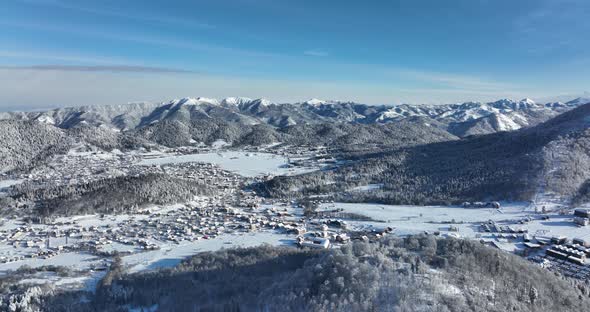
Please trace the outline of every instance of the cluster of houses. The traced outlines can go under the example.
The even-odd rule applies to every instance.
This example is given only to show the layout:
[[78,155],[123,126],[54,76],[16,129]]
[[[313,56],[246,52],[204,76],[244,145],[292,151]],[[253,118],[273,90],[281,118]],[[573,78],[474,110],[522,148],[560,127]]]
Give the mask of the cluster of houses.
[[[129,215],[97,215],[79,222],[74,218],[64,222],[61,218],[45,224],[34,224],[23,222],[21,226],[0,230],[0,244],[11,245],[14,249],[4,254],[0,253],[0,262],[9,262],[32,258],[46,259],[64,252],[87,252],[98,255],[109,256],[113,251],[122,252],[138,252],[162,248],[164,244],[188,242],[211,239],[224,234],[233,234],[265,230],[296,235],[299,246],[314,248],[328,248],[335,244],[347,243],[351,238],[347,235],[347,223],[339,219],[316,220],[307,220],[286,206],[263,203],[254,193],[240,190],[235,185],[240,181],[227,172],[215,172],[217,168],[206,165],[198,170],[185,170],[192,164],[163,168],[168,171],[177,170],[194,178],[209,179],[226,187],[227,191],[217,196],[197,197],[185,204],[165,207],[151,207],[140,209]],[[370,234],[377,238],[393,230],[387,229],[383,231],[374,231]]]
[[131,174],[138,160],[138,156],[121,153],[112,153],[100,151],[90,151],[86,152],[72,153],[62,155],[58,155],[53,157],[49,166],[41,166],[37,167],[32,171],[19,178],[38,184],[67,185],[71,185],[85,183],[106,178],[110,178],[121,175]]
[[483,232],[498,233],[511,234],[515,235],[520,234],[524,234],[528,232],[528,230],[510,225],[500,225],[495,222],[490,220],[490,221],[483,223],[480,224],[480,230]]
[[[583,239],[577,238],[570,239],[563,235],[547,235],[547,230],[539,230],[532,234],[525,228],[521,228],[519,225],[526,224],[537,218],[529,216],[518,220],[508,220],[500,224],[491,220],[479,224],[479,230],[483,233],[489,233],[497,240],[488,242],[493,246],[500,248],[502,247],[495,242],[504,239],[514,242],[525,248],[516,250],[517,254],[525,256],[530,260],[535,262],[542,266],[567,276],[583,279],[590,279],[590,266],[585,265],[587,258],[590,257],[590,242]],[[590,210],[586,209],[574,209],[574,222],[577,224],[582,224],[580,220],[584,220],[586,225],[590,214]],[[548,216],[544,215],[539,218],[545,220]],[[481,237],[480,233],[477,237]]]
[[501,208],[501,204],[499,202],[495,201],[490,201],[492,202],[463,202],[462,205],[463,208],[493,208],[497,209]]
[[[244,179],[213,164],[199,163],[187,163],[152,165],[140,165],[139,161],[149,156],[140,154],[81,150],[70,154],[57,156],[51,160],[51,166],[41,166],[21,178],[29,183],[27,187],[38,188],[81,184],[117,176],[137,176],[148,173],[160,173],[192,180],[215,188],[219,191],[209,197],[196,197],[193,201],[173,207],[144,207],[123,215],[96,216],[90,221],[58,221],[65,218],[38,220],[23,218],[17,227],[0,227],[0,263],[18,261],[29,258],[46,259],[65,252],[86,252],[105,256],[113,252],[138,252],[160,248],[165,244],[187,242],[209,239],[225,234],[270,230],[300,236],[300,246],[328,248],[334,244],[345,243],[350,239],[344,231],[346,224],[335,219],[320,224],[309,223],[301,216],[294,215],[293,211],[273,205],[262,205],[261,199],[250,192],[242,191],[240,186]],[[281,152],[306,156],[320,156],[325,154],[325,148],[292,150],[294,147],[281,147]]]
[[[0,263],[7,263],[32,258],[47,259],[52,257],[67,249],[63,244],[51,244],[51,239],[60,236],[61,231],[45,228],[39,228],[28,225],[24,225],[9,229],[4,229],[0,230],[0,244],[11,247],[18,252],[7,252],[7,249],[3,249],[0,253]],[[22,252],[27,249],[30,252]]]
[[[574,238],[571,242],[567,241],[564,244],[562,237],[550,239],[553,243],[547,247],[544,254],[539,254],[530,258],[533,261],[548,269],[558,272],[563,275],[585,280],[590,278],[590,267],[586,263],[587,256],[590,256],[590,244],[584,240]],[[561,242],[558,244],[555,242]]]
[[273,230],[286,233],[305,234],[305,223],[284,208],[280,209],[273,207],[260,207],[261,200],[251,193],[240,191],[240,205],[235,208],[225,203],[218,197],[199,197],[185,205],[176,205],[170,208],[155,208],[138,211],[138,214],[121,216],[96,216],[91,225],[84,226],[74,222],[58,222],[47,224],[30,224],[0,231],[0,242],[14,247],[19,252],[12,252],[8,255],[0,256],[0,261],[5,262],[16,261],[27,258],[50,257],[65,251],[84,251],[100,253],[108,246],[118,245],[127,251],[131,247],[135,251],[158,249],[162,244],[215,238],[218,235],[263,230]]
[[550,237],[544,236],[535,236],[535,243],[528,248],[538,251],[535,255],[528,258],[546,268],[560,273],[564,275],[581,279],[586,279],[590,278],[590,266],[585,262],[590,255],[590,242],[579,238],[575,238],[570,241],[566,236],[554,236]]
[[[550,248],[546,250],[546,255],[559,259],[569,261],[577,264],[584,265],[586,260],[587,253],[586,252],[586,247],[579,246],[573,246],[555,245]],[[578,249],[577,247],[582,247]]]

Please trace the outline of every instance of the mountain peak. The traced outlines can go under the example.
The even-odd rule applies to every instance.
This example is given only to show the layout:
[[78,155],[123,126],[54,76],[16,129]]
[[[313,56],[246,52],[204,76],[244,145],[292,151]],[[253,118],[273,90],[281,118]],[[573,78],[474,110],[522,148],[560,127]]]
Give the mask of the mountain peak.
[[228,97],[222,100],[222,104],[229,105],[238,105],[254,101],[250,98],[244,97]]
[[253,104],[258,104],[262,106],[268,106],[273,103],[270,100],[262,98],[252,100]]
[[318,99],[316,98],[312,98],[312,99],[305,101],[304,104],[313,105],[321,105],[327,103],[327,101]]
[[179,99],[175,99],[169,102],[169,104],[178,105],[197,105],[206,104],[215,105],[219,105],[219,101],[217,99],[201,97],[194,98],[192,97],[186,97]]
[[522,103],[525,103],[531,105],[535,105],[536,103],[535,101],[529,98],[525,98],[519,101]]

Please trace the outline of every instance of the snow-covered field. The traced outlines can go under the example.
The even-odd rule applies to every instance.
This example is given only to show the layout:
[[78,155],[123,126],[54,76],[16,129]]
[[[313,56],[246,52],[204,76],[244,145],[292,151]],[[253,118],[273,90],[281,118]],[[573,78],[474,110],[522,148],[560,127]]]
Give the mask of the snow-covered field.
[[23,180],[14,180],[10,179],[12,180],[1,180],[0,183],[0,197],[5,196],[6,196],[6,192],[8,188],[12,186],[23,182]]
[[215,251],[225,248],[242,247],[251,247],[263,244],[280,245],[290,245],[294,243],[294,238],[284,234],[269,232],[253,232],[255,233],[233,234],[227,234],[219,236],[213,239],[194,241],[192,242],[186,241],[179,244],[172,244],[164,245],[161,249],[145,252],[137,253],[123,257],[124,263],[131,273],[136,272],[164,267],[171,267],[177,265],[182,260],[200,252]]
[[20,183],[24,181],[22,180],[1,180],[0,183],[0,192],[1,190],[7,188],[13,185],[19,184]]
[[375,190],[377,190],[383,187],[383,184],[381,183],[379,184],[371,184],[359,186],[352,188],[351,191],[362,192],[367,192]]
[[32,259],[26,259],[18,261],[0,264],[0,273],[5,273],[9,270],[15,270],[25,265],[33,268],[52,265],[59,266],[65,266],[74,270],[89,270],[92,266],[100,263],[100,258],[90,254],[81,252],[68,252],[66,253],[62,253],[47,259],[36,258]]
[[[451,224],[459,229],[457,233],[460,237],[492,239],[491,233],[479,233],[479,224],[491,220],[503,225],[509,225],[515,228],[527,229],[530,234],[546,236],[562,235],[572,238],[590,239],[590,228],[576,226],[572,221],[573,215],[546,214],[551,218],[547,220],[542,220],[541,215],[531,210],[529,203],[523,202],[519,203],[503,203],[501,209],[485,208],[468,208],[449,206],[415,206],[345,203],[322,204],[320,210],[342,209],[347,212],[360,214],[382,222],[349,221],[354,228],[359,229],[381,228],[387,226],[395,227],[395,234],[404,235],[420,233],[426,231],[432,232],[437,231],[447,233]],[[532,221],[522,224],[517,223],[528,216],[532,217]]]
[[314,168],[287,168],[288,158],[276,154],[255,152],[225,151],[222,152],[215,152],[195,154],[183,155],[167,156],[156,158],[145,159],[140,162],[141,165],[149,165],[192,162],[202,162],[215,164],[226,170],[234,172],[247,177],[253,177],[267,174],[278,175],[289,175],[298,174],[315,170]]

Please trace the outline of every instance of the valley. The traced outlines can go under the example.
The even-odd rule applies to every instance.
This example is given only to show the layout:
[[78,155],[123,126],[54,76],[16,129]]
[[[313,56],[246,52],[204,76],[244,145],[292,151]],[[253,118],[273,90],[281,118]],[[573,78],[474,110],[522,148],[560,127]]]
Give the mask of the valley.
[[[6,129],[34,129],[33,136],[58,138],[59,145],[45,146],[43,140],[29,140],[25,131],[3,143],[5,151],[18,147],[23,156],[16,158],[4,153],[5,169],[0,180],[0,277],[23,287],[41,287],[58,293],[88,296],[101,291],[116,268],[131,278],[174,270],[202,254],[266,248],[335,252],[359,244],[380,244],[391,240],[430,236],[439,241],[467,240],[525,259],[529,264],[580,282],[590,279],[590,268],[585,262],[590,253],[590,232],[581,218],[572,212],[589,207],[584,203],[587,159],[586,145],[588,105],[580,105],[549,121],[517,130],[500,128],[495,133],[458,137],[439,124],[436,128],[422,119],[393,118],[385,123],[325,123],[282,126],[250,124],[195,115],[191,120],[162,120],[128,130],[109,128],[108,124],[60,127],[44,124],[49,119],[0,121]],[[201,104],[184,102],[180,108],[193,110]],[[179,132],[169,137],[171,127]],[[200,110],[212,104],[208,100]]]

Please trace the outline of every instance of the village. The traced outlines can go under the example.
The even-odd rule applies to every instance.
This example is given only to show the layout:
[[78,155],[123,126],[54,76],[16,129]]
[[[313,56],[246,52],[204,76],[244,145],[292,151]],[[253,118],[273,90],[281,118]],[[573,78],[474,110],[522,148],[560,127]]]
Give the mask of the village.
[[[580,208],[572,215],[562,212],[532,210],[524,204],[506,205],[497,201],[465,203],[457,207],[430,207],[335,203],[325,198],[312,199],[313,213],[300,202],[257,197],[255,192],[243,187],[254,179],[267,179],[277,174],[295,174],[338,164],[327,155],[325,147],[310,149],[301,147],[271,146],[231,151],[197,147],[127,153],[112,151],[88,150],[84,147],[56,157],[47,166],[40,166],[28,174],[8,177],[18,182],[4,190],[9,195],[19,187],[36,188],[73,185],[120,176],[138,176],[150,173],[163,173],[213,187],[218,191],[211,196],[197,196],[186,202],[167,205],[153,205],[105,214],[55,217],[37,220],[20,215],[0,220],[0,274],[6,274],[23,266],[38,267],[70,265],[84,271],[97,272],[106,270],[115,255],[131,258],[135,257],[146,263],[159,263],[157,257],[169,257],[176,248],[197,248],[207,242],[207,248],[217,249],[242,246],[244,237],[256,243],[282,244],[304,248],[336,248],[353,240],[377,240],[389,235],[421,234],[476,239],[493,247],[518,254],[550,270],[581,279],[590,278],[590,270],[585,259],[590,256],[590,233],[586,234],[590,212]],[[75,255],[87,259],[87,263],[70,263],[63,258],[75,259]],[[160,264],[137,267],[153,269],[168,262]],[[230,167],[243,162],[254,166]],[[361,187],[358,191],[371,191]]]
[[[590,255],[590,229],[589,225],[590,209],[586,208],[569,209],[562,207],[536,207],[528,203],[507,203],[493,202],[465,203],[458,207],[440,206],[402,206],[370,204],[338,203],[316,200],[315,216],[338,218],[346,220],[350,235],[354,239],[357,232],[376,240],[388,227],[394,235],[402,236],[419,234],[479,240],[482,244],[521,256],[549,270],[571,277],[586,280],[590,277],[590,267],[587,259]],[[376,233],[372,238],[369,233]]]
[[[200,241],[215,241],[220,236],[229,237],[247,234],[266,233],[285,235],[289,244],[317,248],[328,248],[335,244],[346,243],[349,239],[345,231],[345,222],[322,222],[306,219],[297,203],[265,201],[250,190],[244,190],[243,186],[247,179],[272,177],[272,172],[245,177],[238,172],[226,170],[213,163],[193,161],[149,162],[162,159],[176,159],[192,152],[213,153],[223,161],[241,161],[240,157],[245,161],[257,161],[257,157],[271,157],[278,164],[276,170],[295,170],[299,167],[305,170],[327,163],[325,158],[308,161],[304,159],[323,155],[322,149],[310,151],[300,148],[285,147],[281,148],[272,147],[278,154],[267,154],[266,149],[254,148],[225,156],[218,150],[207,148],[190,149],[183,148],[160,151],[149,151],[125,153],[116,150],[109,152],[90,149],[86,146],[81,146],[67,154],[54,157],[47,165],[38,167],[30,173],[7,177],[15,182],[2,190],[9,196],[24,190],[67,187],[120,176],[137,176],[153,173],[160,173],[189,180],[216,189],[216,194],[208,196],[196,196],[188,202],[168,205],[151,205],[147,207],[136,207],[130,211],[115,210],[111,213],[75,216],[56,216],[41,219],[18,213],[29,203],[18,201],[14,203],[16,214],[0,220],[0,273],[7,273],[23,265],[35,267],[64,264],[62,256],[73,255],[93,256],[101,261],[93,261],[88,269],[95,271],[107,269],[109,259],[116,255],[132,255],[187,244],[198,246]],[[232,243],[230,239],[220,244],[220,248]],[[259,168],[260,173],[269,168]],[[274,159],[279,154],[284,158]]]

